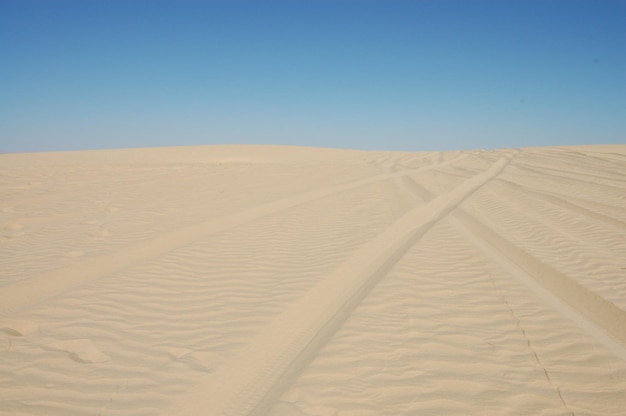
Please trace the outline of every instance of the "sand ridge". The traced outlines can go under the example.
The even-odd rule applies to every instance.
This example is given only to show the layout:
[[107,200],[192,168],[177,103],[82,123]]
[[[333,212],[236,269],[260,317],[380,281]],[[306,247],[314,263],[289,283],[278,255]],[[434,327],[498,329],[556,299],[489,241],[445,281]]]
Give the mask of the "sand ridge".
[[446,152],[375,152],[271,146],[203,146],[191,147],[0,155],[0,414],[46,415],[63,414],[295,415],[532,414],[620,414],[626,406],[626,174],[626,146],[563,147]]

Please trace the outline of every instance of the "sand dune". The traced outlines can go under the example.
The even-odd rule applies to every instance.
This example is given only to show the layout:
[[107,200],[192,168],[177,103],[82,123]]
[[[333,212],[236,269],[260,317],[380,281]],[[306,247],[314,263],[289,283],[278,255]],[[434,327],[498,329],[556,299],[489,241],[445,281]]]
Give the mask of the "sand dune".
[[376,152],[272,146],[213,146],[0,155],[0,415],[223,415],[319,416],[402,415],[626,415],[626,146],[613,145],[444,152]]

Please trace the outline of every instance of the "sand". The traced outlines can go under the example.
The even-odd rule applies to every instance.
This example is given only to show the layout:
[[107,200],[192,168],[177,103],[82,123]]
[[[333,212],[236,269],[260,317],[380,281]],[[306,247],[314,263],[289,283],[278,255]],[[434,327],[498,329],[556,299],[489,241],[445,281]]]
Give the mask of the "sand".
[[62,152],[0,155],[0,415],[268,415],[272,416],[467,415],[626,415],[626,144],[446,152],[375,152],[295,147],[241,145]]

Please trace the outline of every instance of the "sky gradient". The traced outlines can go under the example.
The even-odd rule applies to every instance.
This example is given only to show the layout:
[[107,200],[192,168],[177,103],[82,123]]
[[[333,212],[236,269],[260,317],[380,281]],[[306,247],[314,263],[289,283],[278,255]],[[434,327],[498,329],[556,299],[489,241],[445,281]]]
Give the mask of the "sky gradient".
[[284,144],[363,149],[421,151],[626,142],[626,1],[482,1],[460,0],[263,1],[55,0],[0,0],[0,152],[66,150],[236,143]]

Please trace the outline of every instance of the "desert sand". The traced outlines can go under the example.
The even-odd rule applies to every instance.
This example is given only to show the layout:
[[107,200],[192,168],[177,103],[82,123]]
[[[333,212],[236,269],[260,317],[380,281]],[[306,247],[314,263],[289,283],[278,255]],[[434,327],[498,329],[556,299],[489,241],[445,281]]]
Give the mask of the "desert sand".
[[0,155],[0,415],[267,415],[271,416],[486,415],[626,415],[626,145],[561,147],[439,152],[385,152],[241,145],[61,152]]

